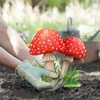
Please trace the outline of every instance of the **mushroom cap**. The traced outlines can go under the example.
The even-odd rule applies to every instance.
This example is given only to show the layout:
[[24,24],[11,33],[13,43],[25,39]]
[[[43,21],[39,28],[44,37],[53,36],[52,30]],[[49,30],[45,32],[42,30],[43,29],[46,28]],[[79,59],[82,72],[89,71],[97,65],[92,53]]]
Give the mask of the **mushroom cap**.
[[84,58],[86,55],[86,48],[84,44],[80,38],[74,36],[70,36],[66,38],[62,41],[65,43],[66,47],[66,49],[63,53],[67,55],[72,56],[76,58]]
[[47,28],[43,28],[45,29],[42,29],[39,31],[37,33],[33,38],[33,39],[30,46],[30,51],[29,51],[31,55],[36,55],[45,53],[54,52],[58,51],[56,52],[65,51],[66,47],[64,43],[63,44],[63,39],[61,37],[59,33],[52,29]]

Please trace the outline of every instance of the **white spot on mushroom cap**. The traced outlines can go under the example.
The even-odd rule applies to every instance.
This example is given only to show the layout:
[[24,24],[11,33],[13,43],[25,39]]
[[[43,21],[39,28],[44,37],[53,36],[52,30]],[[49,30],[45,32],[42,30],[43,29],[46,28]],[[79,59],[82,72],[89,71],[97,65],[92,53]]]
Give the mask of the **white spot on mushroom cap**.
[[85,46],[82,47],[85,48]]
[[54,47],[51,48],[54,49]]
[[56,39],[53,40],[56,41]]
[[47,48],[47,46],[44,47]]
[[69,44],[72,45],[72,44],[73,43]]
[[55,49],[58,50],[58,48]]
[[73,51],[71,50],[70,48],[69,52]]
[[40,46],[43,47],[43,45]]
[[38,55],[40,53],[38,50]]
[[38,43],[41,44],[41,42]]
[[44,50],[43,52],[45,52]]
[[59,36],[57,33],[57,38]]
[[63,41],[60,42],[63,43]]
[[60,37],[59,40],[61,40]]
[[81,42],[77,43],[80,44],[80,43]]
[[77,49],[78,48],[74,49],[77,50]]
[[84,56],[86,55],[85,53]]
[[36,48],[39,50],[40,50],[40,48]]
[[68,50],[65,51],[68,52]]
[[49,44],[52,45],[52,43]]
[[76,53],[79,54],[79,52]]
[[35,47],[35,45],[31,46],[34,47]]
[[60,44],[59,47],[61,47]]
[[78,56],[81,57],[81,55]]
[[75,39],[72,40],[75,41]]
[[36,37],[33,39],[36,40]]
[[83,51],[80,52],[83,53]]
[[72,52],[75,53],[75,51]]
[[42,43],[45,44],[45,42]]

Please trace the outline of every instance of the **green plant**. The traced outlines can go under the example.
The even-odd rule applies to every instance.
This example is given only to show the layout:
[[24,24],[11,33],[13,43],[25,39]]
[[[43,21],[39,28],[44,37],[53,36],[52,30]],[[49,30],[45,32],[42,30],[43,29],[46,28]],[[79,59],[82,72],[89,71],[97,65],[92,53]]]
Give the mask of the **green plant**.
[[[77,70],[77,67],[73,69],[71,66],[70,69],[68,72],[67,71],[63,77],[61,75],[59,70],[58,73],[60,75],[60,79],[64,80],[63,81],[64,87],[80,87],[81,85],[80,81],[81,79],[80,75],[78,74],[81,72],[85,72],[81,70]],[[47,77],[43,77],[42,79],[47,82],[53,81],[52,80],[52,79]]]
[[80,87],[81,86],[80,82],[79,82],[81,78],[80,77],[78,73],[80,72],[84,72],[81,70],[77,70],[77,67],[73,69],[72,68],[71,66],[70,69],[68,72],[66,72],[63,78],[64,87]]
[[43,75],[42,80],[46,82],[51,82],[52,80],[52,78],[44,76]]

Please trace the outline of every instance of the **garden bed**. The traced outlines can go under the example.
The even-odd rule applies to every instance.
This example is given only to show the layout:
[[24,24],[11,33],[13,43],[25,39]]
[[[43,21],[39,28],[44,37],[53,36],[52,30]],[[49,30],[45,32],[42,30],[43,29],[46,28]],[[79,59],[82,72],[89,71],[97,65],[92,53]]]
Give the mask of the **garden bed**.
[[17,76],[13,73],[14,72],[10,70],[6,72],[6,70],[9,70],[4,68],[2,69],[1,67],[0,74],[0,100],[100,100],[100,61],[94,61],[94,62],[87,64],[82,64],[78,66],[78,69],[85,70],[83,71],[87,71],[90,73],[87,75],[82,76],[82,78],[81,82],[82,86],[79,88],[62,88],[56,91],[52,92],[40,92],[38,91],[32,86],[27,82],[21,78]]

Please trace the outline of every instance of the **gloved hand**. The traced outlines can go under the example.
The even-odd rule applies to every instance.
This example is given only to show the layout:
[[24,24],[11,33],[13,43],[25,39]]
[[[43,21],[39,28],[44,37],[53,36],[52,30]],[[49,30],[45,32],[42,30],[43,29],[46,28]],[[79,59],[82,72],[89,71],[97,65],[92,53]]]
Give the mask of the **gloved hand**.
[[59,77],[58,76],[56,73],[55,73],[47,69],[34,66],[30,63],[29,62],[28,60],[27,60],[23,62],[19,65],[18,66],[15,71],[16,71],[17,74],[24,78],[35,87],[39,90],[44,89],[49,89],[53,87],[53,84],[46,82],[42,81],[42,78],[40,77],[45,76],[50,77],[54,79]]
[[61,70],[62,70],[60,62],[60,60],[59,58],[56,62],[55,66],[55,70],[59,77],[57,79],[53,80],[52,84],[53,83],[54,84],[52,88],[50,89],[47,90],[49,91],[54,91],[60,89],[62,86],[63,88],[63,79],[61,75]]
[[[43,67],[44,65],[44,64],[41,59],[42,59],[42,56],[44,55],[40,55],[36,56],[32,57],[34,56],[30,56],[30,58],[28,59],[30,63],[34,66],[38,66]],[[45,90],[48,91],[53,91],[57,90],[63,86],[63,80],[59,77],[56,79],[53,79],[51,85],[52,83],[52,88]],[[56,72],[58,75],[59,76],[60,76],[61,71],[60,60],[59,58],[56,62],[55,68]]]

